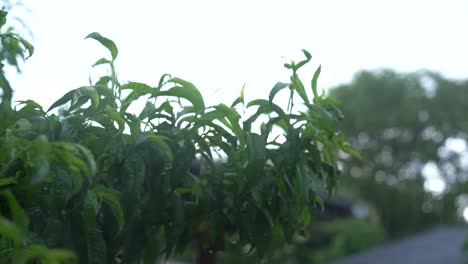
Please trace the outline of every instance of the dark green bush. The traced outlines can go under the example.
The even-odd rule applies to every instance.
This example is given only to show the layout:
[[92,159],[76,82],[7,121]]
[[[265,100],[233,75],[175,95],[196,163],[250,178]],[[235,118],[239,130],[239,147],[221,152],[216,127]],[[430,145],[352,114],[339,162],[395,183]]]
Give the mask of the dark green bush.
[[310,251],[310,256],[313,263],[326,263],[326,262],[339,257],[351,255],[352,254],[375,246],[381,243],[385,240],[385,235],[383,229],[375,224],[371,224],[367,221],[359,219],[345,219],[341,220],[335,220],[321,225],[321,228],[326,238],[327,243],[321,247]]
[[[336,153],[338,149],[353,153],[343,135],[335,129],[336,122],[342,115],[333,98],[317,94],[318,69],[312,78],[311,91],[307,92],[297,73],[298,69],[310,61],[311,55],[304,50],[305,60],[284,65],[292,72],[290,83],[277,83],[271,91],[268,100],[259,99],[244,103],[243,93],[230,105],[221,104],[207,107],[199,91],[191,82],[165,74],[155,86],[134,82],[120,83],[113,64],[119,54],[115,43],[95,32],[86,38],[94,39],[107,48],[112,56],[100,59],[92,66],[109,68],[109,73],[89,85],[72,90],[59,99],[47,110],[32,100],[21,101],[12,109],[11,102],[12,89],[1,71],[0,86],[2,90],[0,136],[0,258],[15,263],[28,262],[55,263],[73,261],[72,251],[80,263],[152,263],[160,256],[169,256],[197,240],[201,252],[222,251],[225,246],[236,247],[250,246],[251,252],[261,257],[286,241],[290,241],[296,232],[308,226],[311,213],[321,201],[311,180],[319,178],[331,194],[336,187],[338,174]],[[2,33],[2,48],[19,56],[18,47],[27,48],[32,54],[32,46],[14,33]],[[289,107],[285,111],[273,102],[278,92],[288,92],[290,96]],[[127,110],[129,106],[146,100],[143,110],[137,115]],[[200,175],[191,174],[190,167],[194,160],[200,164]],[[225,160],[221,167],[215,165],[217,153]],[[0,53],[2,62],[11,62],[8,53]],[[249,116],[241,116],[247,108],[256,110]],[[65,252],[46,248],[66,248]]]

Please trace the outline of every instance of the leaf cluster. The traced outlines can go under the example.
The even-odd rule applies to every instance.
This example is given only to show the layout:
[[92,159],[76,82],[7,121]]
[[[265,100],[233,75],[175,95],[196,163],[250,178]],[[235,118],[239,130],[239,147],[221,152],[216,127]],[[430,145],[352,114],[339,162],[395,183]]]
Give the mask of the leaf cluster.
[[[72,251],[81,263],[152,263],[160,256],[169,256],[196,241],[204,248],[215,251],[223,250],[224,246],[249,247],[250,251],[262,256],[285,241],[290,241],[295,233],[305,228],[310,222],[310,213],[323,203],[314,192],[322,186],[313,184],[319,179],[331,194],[336,189],[339,172],[337,168],[337,149],[353,153],[343,135],[336,130],[336,123],[343,115],[332,98],[316,93],[320,67],[314,74],[309,93],[296,73],[312,57],[304,50],[306,60],[285,65],[292,73],[290,83],[278,83],[272,89],[268,100],[260,99],[245,102],[243,93],[230,105],[221,104],[207,107],[201,94],[193,83],[165,74],[155,86],[137,82],[120,82],[114,66],[119,52],[115,43],[96,32],[87,36],[107,48],[111,56],[99,59],[93,66],[107,68],[109,73],[88,85],[69,91],[46,110],[32,100],[20,101],[15,108],[10,108],[7,91],[2,96],[0,137],[0,258],[17,261],[16,257],[43,261],[47,263],[73,261]],[[275,104],[275,96],[284,89],[290,92],[288,112]],[[32,53],[27,43],[13,34],[0,36],[2,40],[14,39]],[[128,109],[144,101],[144,108],[137,115]],[[254,109],[251,116],[240,115],[248,109]],[[0,53],[4,61],[10,61],[6,53]],[[50,250],[46,248],[65,248],[71,251]],[[6,44],[5,50],[16,50]],[[300,101],[293,99],[298,94]]]

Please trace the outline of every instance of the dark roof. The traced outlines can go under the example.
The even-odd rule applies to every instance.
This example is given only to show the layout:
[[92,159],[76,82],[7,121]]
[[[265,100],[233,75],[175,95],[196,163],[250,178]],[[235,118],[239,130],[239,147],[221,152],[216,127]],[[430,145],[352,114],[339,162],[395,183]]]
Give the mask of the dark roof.
[[332,205],[330,206],[340,207],[344,208],[351,209],[353,202],[350,200],[343,197],[337,196],[331,196],[329,197],[325,191],[316,191],[316,194],[323,200],[326,205]]
[[462,264],[468,259],[462,256],[462,246],[466,236],[467,227],[445,227],[440,228],[379,247],[351,256],[342,258],[329,264],[332,264],[422,264]]

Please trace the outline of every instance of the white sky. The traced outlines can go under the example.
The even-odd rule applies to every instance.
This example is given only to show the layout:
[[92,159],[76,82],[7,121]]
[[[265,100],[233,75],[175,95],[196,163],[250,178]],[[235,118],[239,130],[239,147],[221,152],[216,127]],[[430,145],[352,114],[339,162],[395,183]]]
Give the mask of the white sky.
[[425,69],[435,70],[451,78],[468,78],[468,15],[468,0],[442,0],[438,1],[398,0],[387,1],[371,0],[281,1],[241,0],[231,1],[181,0],[159,1],[84,0],[76,1],[52,0],[31,0],[26,2],[32,12],[28,19],[28,24],[34,33],[36,53],[24,66],[22,75],[9,77],[16,91],[16,99],[34,99],[47,107],[68,90],[88,84],[92,64],[98,59],[109,54],[94,40],[82,40],[87,34],[96,31],[115,41],[120,50],[117,62],[120,81],[132,80],[155,85],[162,74],[169,73],[192,82],[201,90],[209,104],[233,101],[245,82],[247,97],[265,97],[277,81],[287,82],[289,72],[281,66],[292,59],[302,59],[301,49],[307,49],[312,55],[314,64],[303,71],[304,83],[309,84],[316,66],[322,63],[321,87],[328,87],[350,81],[354,73],[361,69],[372,69],[387,67],[402,71]]

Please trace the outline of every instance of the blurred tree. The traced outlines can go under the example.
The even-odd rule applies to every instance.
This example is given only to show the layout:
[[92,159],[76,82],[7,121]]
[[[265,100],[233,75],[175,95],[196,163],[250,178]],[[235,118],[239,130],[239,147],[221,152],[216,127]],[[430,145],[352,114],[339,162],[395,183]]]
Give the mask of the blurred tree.
[[437,224],[452,223],[460,220],[455,201],[458,196],[467,190],[465,182],[468,168],[466,145],[468,126],[468,120],[465,115],[465,111],[468,107],[468,82],[448,80],[437,74],[429,72],[402,74],[387,70],[375,72],[364,71],[357,74],[352,83],[339,86],[332,90],[331,94],[343,103],[342,107],[347,116],[342,123],[342,130],[348,137],[353,146],[364,157],[362,161],[343,156],[346,161],[343,166],[343,184],[356,192],[358,196],[373,203],[381,216],[382,223],[391,239],[415,232]]

